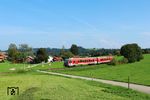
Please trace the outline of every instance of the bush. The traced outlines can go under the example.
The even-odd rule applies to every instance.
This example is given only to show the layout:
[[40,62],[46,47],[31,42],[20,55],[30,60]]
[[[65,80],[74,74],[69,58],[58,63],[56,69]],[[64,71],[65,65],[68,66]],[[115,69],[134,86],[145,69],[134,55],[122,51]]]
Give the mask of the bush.
[[114,66],[118,64],[118,61],[115,59],[112,60],[112,61],[107,64],[110,65],[114,65]]
[[118,61],[119,64],[124,64],[128,63],[128,59],[126,58],[124,58]]
[[124,64],[128,63],[128,59],[127,58],[123,58],[122,61],[123,65]]
[[128,59],[126,58],[120,59],[122,60],[116,60],[115,58],[110,62],[109,61],[108,65],[115,65],[113,66],[120,64],[124,64],[128,63]]

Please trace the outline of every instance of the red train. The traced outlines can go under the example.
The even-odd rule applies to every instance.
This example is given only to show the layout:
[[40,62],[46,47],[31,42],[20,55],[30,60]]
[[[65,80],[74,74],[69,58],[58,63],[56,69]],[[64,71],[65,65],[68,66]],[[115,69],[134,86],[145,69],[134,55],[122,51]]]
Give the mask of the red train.
[[95,64],[106,63],[110,62],[113,58],[112,56],[104,56],[102,57],[94,57],[80,58],[70,58],[64,61],[64,66],[68,66],[69,67],[79,65],[90,65]]

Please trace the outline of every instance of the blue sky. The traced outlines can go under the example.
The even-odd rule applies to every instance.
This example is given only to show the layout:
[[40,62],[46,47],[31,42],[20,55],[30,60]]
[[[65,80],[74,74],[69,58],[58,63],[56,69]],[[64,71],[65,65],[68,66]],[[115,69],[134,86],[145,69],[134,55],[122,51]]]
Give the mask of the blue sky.
[[137,43],[143,48],[149,48],[150,46],[150,0],[1,0],[0,3],[0,49],[3,50],[7,49],[9,44],[12,43],[19,44],[26,43],[33,47],[43,47],[60,48],[64,45],[68,49],[72,44],[76,44],[82,46],[86,48],[120,48],[123,44],[130,43]]

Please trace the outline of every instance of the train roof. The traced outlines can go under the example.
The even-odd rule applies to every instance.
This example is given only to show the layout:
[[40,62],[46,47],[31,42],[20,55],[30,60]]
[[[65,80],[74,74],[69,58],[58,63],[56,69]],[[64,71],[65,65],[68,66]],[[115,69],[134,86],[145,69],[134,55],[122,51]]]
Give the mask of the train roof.
[[114,56],[102,56],[98,57],[91,57],[79,58],[71,58],[67,59],[70,60],[75,59],[73,60],[82,59],[80,60],[84,59],[88,59],[99,58],[103,58],[112,57]]

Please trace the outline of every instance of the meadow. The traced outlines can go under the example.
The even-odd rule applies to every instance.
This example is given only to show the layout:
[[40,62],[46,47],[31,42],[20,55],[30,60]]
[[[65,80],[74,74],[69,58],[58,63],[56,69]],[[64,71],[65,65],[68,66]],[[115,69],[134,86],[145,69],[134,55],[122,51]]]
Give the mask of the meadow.
[[[35,72],[28,72],[26,73],[20,73],[12,75],[0,75],[0,99],[3,100],[98,100],[96,99],[103,100],[148,100],[150,99],[150,95],[145,94],[128,89],[120,87],[108,85],[91,81],[88,81],[76,79],[67,78],[44,74],[40,74]],[[7,96],[6,90],[8,86],[14,86],[19,87],[19,95],[14,96],[8,95]]]
[[6,63],[0,63],[0,73],[5,73],[3,72],[8,73],[13,72],[13,70],[16,70],[25,68],[32,65],[28,64],[14,64],[10,62],[6,61],[4,62]]
[[[13,64],[9,62],[1,63],[0,64],[0,99],[3,100],[93,100],[97,99],[102,100],[150,100],[150,95],[142,93],[128,89],[116,86],[109,85],[96,82],[77,79],[68,78],[64,77],[51,75],[43,74],[36,72],[37,69],[44,70],[52,71],[70,74],[86,76],[91,77],[101,78],[108,79],[113,79],[118,81],[122,81],[122,77],[126,76],[127,73],[133,73],[140,72],[140,73],[135,75],[131,75],[137,78],[136,82],[134,79],[134,82],[141,83],[145,83],[149,84],[147,80],[150,78],[148,78],[149,72],[148,74],[149,66],[148,68],[150,55],[144,55],[145,59],[140,62],[135,63],[131,64],[119,65],[115,66],[105,65],[107,64],[88,66],[83,66],[70,68],[66,68],[63,66],[63,62],[55,62],[55,63],[39,65],[30,69],[26,68],[32,65],[26,64]],[[19,87],[19,90],[20,94],[15,96],[7,95],[6,91],[8,86],[12,86]],[[136,65],[140,65],[143,64],[145,65],[141,66],[143,70],[139,70],[134,66]],[[144,78],[140,79],[138,77],[143,74]],[[13,68],[17,69],[15,70],[9,70]],[[118,74],[114,73],[117,72]],[[125,70],[125,72],[122,71]],[[111,78],[109,77],[112,76]]]
[[[109,80],[121,81],[126,82],[128,81],[128,75],[130,79],[131,84],[132,83],[133,83],[145,85],[150,85],[150,54],[146,54],[148,55],[144,55],[144,59],[139,62],[132,63],[128,64],[123,64],[114,66],[105,64],[85,66],[81,66],[69,68],[65,68],[63,67],[63,63],[61,62],[52,63],[52,65],[51,66],[47,65],[44,67],[43,68],[39,66],[38,69],[45,70],[51,68],[57,68],[54,70],[47,70],[50,71],[62,73],[66,73],[67,74],[83,76],[97,78]],[[54,67],[58,65],[60,67]],[[62,69],[63,68],[65,69]],[[61,69],[63,70],[60,70]]]

